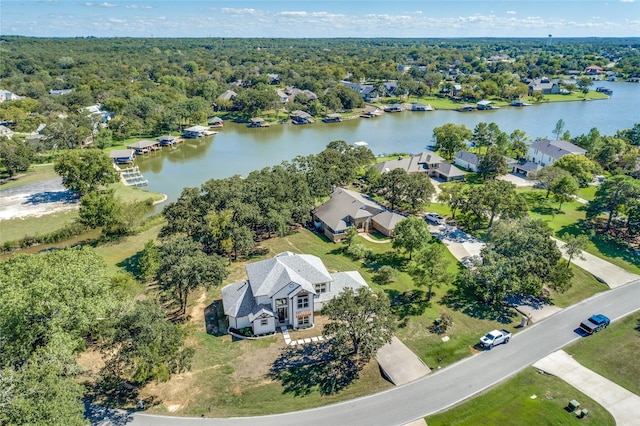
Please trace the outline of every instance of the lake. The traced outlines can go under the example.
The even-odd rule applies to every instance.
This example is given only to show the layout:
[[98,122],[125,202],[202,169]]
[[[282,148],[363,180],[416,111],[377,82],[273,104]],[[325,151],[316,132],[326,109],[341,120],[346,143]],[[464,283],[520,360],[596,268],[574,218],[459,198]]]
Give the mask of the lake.
[[613,135],[618,130],[630,128],[640,120],[640,84],[623,82],[595,82],[593,88],[603,86],[613,90],[613,94],[609,99],[594,101],[559,102],[520,107],[504,107],[498,110],[469,112],[445,111],[387,113],[377,118],[348,120],[338,123],[324,123],[320,121],[309,125],[274,125],[268,128],[247,128],[244,124],[226,123],[216,136],[195,140],[188,140],[174,149],[166,149],[149,157],[137,157],[136,162],[144,176],[149,182],[148,190],[167,194],[169,202],[175,200],[184,187],[198,187],[210,178],[224,178],[237,174],[245,176],[253,170],[279,164],[298,155],[317,154],[332,140],[344,140],[348,142],[366,141],[375,155],[396,152],[419,153],[431,142],[433,129],[446,123],[464,124],[472,130],[480,122],[496,122],[503,131],[509,133],[516,129],[524,130],[533,140],[539,137],[551,137],[557,121],[563,119],[572,136],[583,134],[595,127],[604,135]]

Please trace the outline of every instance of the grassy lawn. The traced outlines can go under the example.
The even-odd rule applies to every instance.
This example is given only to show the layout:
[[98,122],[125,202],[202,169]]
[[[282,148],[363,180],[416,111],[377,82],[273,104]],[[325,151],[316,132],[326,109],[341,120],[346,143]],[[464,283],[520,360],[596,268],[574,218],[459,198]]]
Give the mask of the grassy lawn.
[[15,241],[27,236],[35,236],[47,234],[53,231],[61,228],[70,223],[78,217],[78,209],[57,212],[41,216],[30,216],[23,218],[17,218],[0,221],[0,244],[10,241]]
[[[429,426],[447,425],[495,425],[512,426],[530,425],[534,426],[545,425],[549,426],[582,424],[599,425],[615,425],[614,419],[603,407],[562,380],[553,376],[539,374],[534,368],[528,368],[512,378],[486,392],[443,413],[427,417],[426,420]],[[568,402],[573,399],[580,401],[581,406],[589,410],[588,416],[578,420],[575,415],[564,410]],[[535,400],[530,397],[536,395]]]
[[586,200],[589,201],[593,200],[596,190],[597,192],[598,187],[594,185],[587,185],[589,186],[579,188],[577,193],[576,195],[581,198]]
[[53,169],[53,164],[44,164],[40,165],[32,165],[26,173],[17,175],[14,179],[6,181],[0,185],[0,190],[13,188],[43,180],[55,178],[59,176]]
[[579,267],[575,267],[572,263],[571,268],[574,274],[572,281],[572,285],[570,289],[564,293],[558,293],[552,292],[551,299],[552,303],[559,307],[567,307],[600,292],[609,290],[608,286],[600,282],[590,273]]
[[[563,204],[561,213],[557,211],[558,203],[550,199],[546,199],[544,190],[529,188],[520,188],[516,190],[525,196],[530,208],[530,216],[542,219],[551,227],[556,237],[562,240],[568,235],[577,235],[586,232],[582,225],[586,219],[585,206],[575,201]],[[640,274],[640,261],[626,244],[617,241],[603,234],[597,233],[591,238],[591,242],[585,251],[608,261],[632,273]],[[589,192],[585,191],[586,196]]]
[[567,353],[573,355],[576,360],[586,367],[607,378],[637,395],[640,395],[640,363],[638,363],[638,354],[640,350],[640,314],[636,313],[610,325],[606,330],[588,337],[565,349]]

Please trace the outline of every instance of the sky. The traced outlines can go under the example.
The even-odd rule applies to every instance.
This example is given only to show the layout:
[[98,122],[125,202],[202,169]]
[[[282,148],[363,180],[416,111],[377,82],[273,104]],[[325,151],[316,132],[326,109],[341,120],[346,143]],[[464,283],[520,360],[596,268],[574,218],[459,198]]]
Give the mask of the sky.
[[342,0],[254,1],[248,0],[223,1],[207,0],[93,0],[87,1],[65,0],[0,0],[0,34],[45,37],[268,37],[299,38],[372,37],[423,38],[475,37],[567,37],[640,37],[640,0],[562,0],[550,1],[528,0],[509,1],[457,0]]

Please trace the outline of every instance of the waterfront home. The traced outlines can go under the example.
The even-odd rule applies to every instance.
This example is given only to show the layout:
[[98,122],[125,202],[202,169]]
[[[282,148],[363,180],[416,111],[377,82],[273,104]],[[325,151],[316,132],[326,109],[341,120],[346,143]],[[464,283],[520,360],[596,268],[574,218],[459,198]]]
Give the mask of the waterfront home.
[[126,148],[135,150],[135,154],[144,154],[153,151],[161,149],[160,146],[160,142],[156,140],[157,141],[149,140],[142,140],[127,145]]
[[553,82],[546,77],[529,80],[528,87],[528,93],[530,97],[533,93],[538,92],[544,95],[547,94],[557,94],[561,93],[559,86],[557,82]]
[[264,118],[259,117],[255,117],[250,119],[248,125],[247,123],[247,127],[254,128],[265,127],[269,127],[269,123],[265,122]]
[[329,200],[316,208],[313,212],[314,226],[333,242],[339,242],[345,237],[348,229],[352,226],[359,232],[367,233],[374,229],[386,236],[393,236],[396,224],[406,217],[388,210],[365,195],[357,192],[338,187],[331,194]]
[[186,138],[198,138],[206,136],[211,133],[207,131],[207,127],[198,125],[196,126],[188,127],[183,130],[183,137]]
[[469,171],[477,172],[480,159],[476,154],[464,150],[460,150],[454,154],[454,164]]
[[313,117],[308,113],[304,111],[298,110],[291,112],[291,117],[293,124],[306,124],[313,123],[314,121]]
[[527,154],[527,159],[532,162],[540,165],[543,167],[550,165],[558,159],[568,154],[586,155],[586,150],[575,145],[567,141],[561,140],[539,140],[532,143],[529,147]]
[[332,114],[328,114],[323,117],[322,121],[326,123],[340,122],[342,119],[340,114],[336,113],[330,113]]
[[363,84],[365,85],[353,83],[346,81],[340,82],[346,87],[350,88],[357,91],[366,102],[372,102],[378,100],[380,97],[379,91],[372,85]]
[[604,87],[597,87],[596,90],[596,92],[602,93],[607,95],[610,96],[614,93],[613,92],[611,89]]
[[584,71],[584,74],[589,75],[598,75],[603,73],[604,71],[602,67],[596,65],[593,65],[586,67]]
[[407,157],[401,156],[395,160],[390,160],[379,163],[373,166],[382,174],[398,168],[402,168],[408,173],[425,173],[429,176],[446,182],[451,181],[464,180],[465,173],[453,165],[445,161],[442,157],[435,153],[430,151],[426,151],[419,154]]
[[358,271],[330,273],[319,257],[311,255],[282,252],[272,258],[248,264],[245,268],[247,276],[247,280],[230,284],[222,288],[222,300],[224,312],[231,328],[238,330],[244,328],[251,328],[254,335],[274,333],[277,327],[289,326],[295,329],[310,327],[314,325],[314,313],[321,310],[322,306],[345,289],[350,288],[356,290],[361,287],[369,287]]
[[209,127],[218,128],[222,128],[224,124],[223,125],[223,120],[219,117],[215,116],[217,117],[209,117],[207,121],[209,126]]
[[109,156],[115,164],[122,164],[133,163],[135,156],[135,149],[122,149],[120,150],[112,150],[109,154]]
[[160,144],[160,146],[170,146],[174,145],[178,142],[177,141],[176,137],[169,135],[164,135],[157,138],[157,139]]

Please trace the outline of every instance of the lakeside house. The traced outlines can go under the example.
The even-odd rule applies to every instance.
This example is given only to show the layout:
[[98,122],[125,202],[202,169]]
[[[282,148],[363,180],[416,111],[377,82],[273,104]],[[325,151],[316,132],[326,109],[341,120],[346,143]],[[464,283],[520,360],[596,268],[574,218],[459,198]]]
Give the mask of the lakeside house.
[[13,93],[7,90],[0,89],[0,103],[5,102],[3,101],[19,100],[25,98],[22,96],[20,96]]
[[454,154],[454,164],[469,171],[473,172],[477,172],[480,160],[480,158],[475,154],[464,150],[460,150]]
[[558,159],[565,155],[571,154],[586,155],[586,150],[567,141],[561,140],[545,140],[534,141],[529,147],[527,154],[527,160],[543,167],[550,165]]
[[313,219],[315,228],[320,231],[333,242],[339,242],[346,236],[346,232],[352,225],[359,232],[367,233],[374,229],[386,236],[393,237],[396,224],[406,218],[402,215],[389,211],[384,207],[372,200],[364,194],[338,187],[332,192],[329,200],[316,208],[313,212]]
[[530,80],[528,84],[528,92],[529,96],[533,95],[535,92],[539,92],[544,95],[547,94],[560,94],[561,91],[557,82],[551,81],[548,77],[543,77]]
[[350,288],[356,290],[361,287],[369,287],[358,271],[330,273],[319,257],[311,255],[283,252],[272,258],[248,264],[245,268],[247,276],[247,280],[230,284],[222,288],[222,300],[224,312],[231,328],[238,329],[250,327],[256,336],[275,332],[277,327],[289,326],[295,329],[310,327],[314,325],[314,313],[321,310],[322,306],[345,289]]
[[347,81],[340,82],[346,87],[356,90],[365,101],[366,102],[372,102],[380,99],[380,94],[378,90],[372,85],[352,83]]
[[385,173],[397,168],[402,168],[408,173],[425,173],[429,176],[446,182],[453,181],[464,180],[465,173],[453,165],[447,162],[440,156],[434,152],[427,151],[408,157],[400,157],[396,160],[390,160],[376,164],[375,167],[380,173]]

